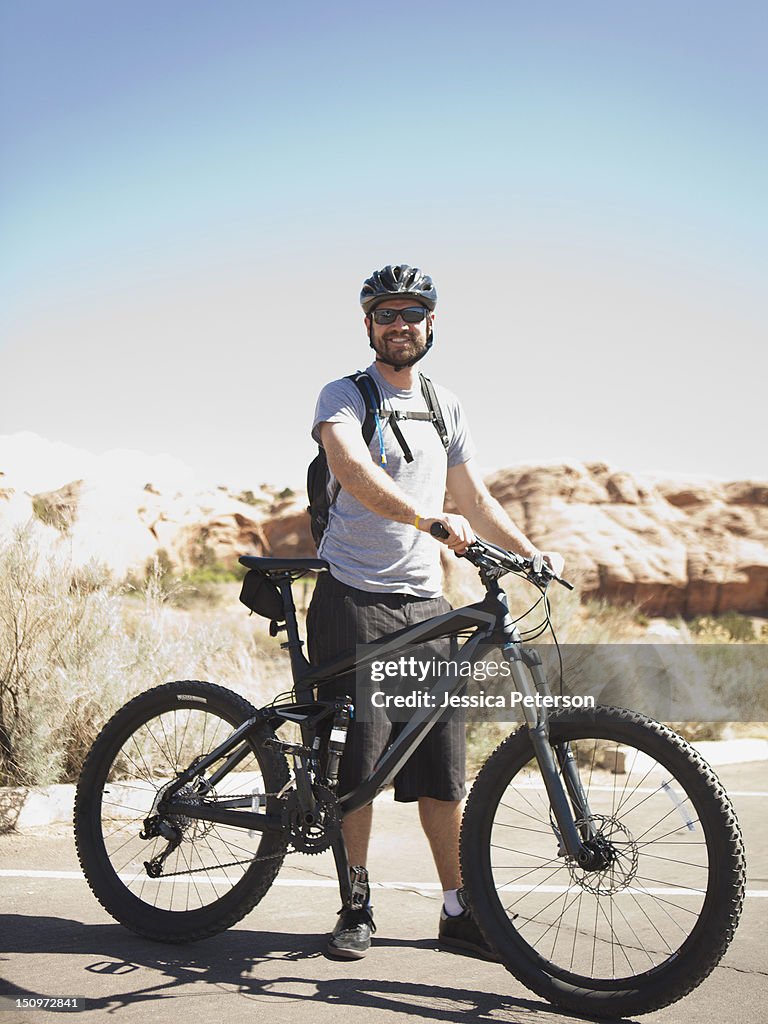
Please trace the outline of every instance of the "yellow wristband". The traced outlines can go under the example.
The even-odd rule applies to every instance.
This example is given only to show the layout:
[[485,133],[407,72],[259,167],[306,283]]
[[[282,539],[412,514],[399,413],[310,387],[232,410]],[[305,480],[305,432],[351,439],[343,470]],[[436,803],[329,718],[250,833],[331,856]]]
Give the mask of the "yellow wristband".
[[416,515],[414,522],[414,525],[417,530],[419,529],[419,525],[421,518],[419,515]]

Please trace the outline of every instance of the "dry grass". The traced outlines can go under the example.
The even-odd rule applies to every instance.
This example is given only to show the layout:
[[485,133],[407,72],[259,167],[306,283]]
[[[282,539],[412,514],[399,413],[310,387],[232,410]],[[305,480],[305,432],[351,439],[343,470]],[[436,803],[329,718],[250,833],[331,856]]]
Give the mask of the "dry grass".
[[[23,530],[0,546],[0,784],[42,785],[76,779],[85,754],[105,721],[132,695],[172,679],[206,679],[233,688],[258,706],[291,686],[288,658],[279,648],[280,640],[268,637],[268,622],[248,613],[238,602],[239,583],[210,584],[201,597],[190,599],[189,588],[170,586],[158,567],[139,588],[129,589],[114,582],[105,568],[94,564],[77,571],[63,558],[40,553],[33,532]],[[595,602],[580,604],[577,594],[558,589],[552,596],[552,617],[562,644],[634,643],[647,635],[648,622],[635,610]],[[728,620],[702,620],[695,624],[675,623],[682,642],[730,644],[747,635],[746,619],[731,616]],[[474,722],[468,726],[469,766],[476,769],[506,734],[516,727],[514,723]],[[685,723],[681,730],[691,738],[711,738],[718,735],[767,735],[767,725]],[[533,590],[513,581],[509,589],[512,613],[519,616],[537,596]],[[311,595],[311,585],[294,588],[304,635],[303,615]],[[541,604],[519,626],[530,629],[542,620]],[[752,621],[755,642],[768,642],[765,624]],[[469,594],[452,594],[454,603],[473,599]]]
[[0,784],[42,785],[76,779],[84,756],[104,723],[131,696],[171,679],[202,678],[226,685],[258,703],[290,685],[289,672],[276,643],[250,627],[247,613],[233,594],[233,608],[179,610],[153,574],[140,591],[128,594],[97,564],[77,571],[64,559],[41,554],[30,531],[22,531],[0,548]]

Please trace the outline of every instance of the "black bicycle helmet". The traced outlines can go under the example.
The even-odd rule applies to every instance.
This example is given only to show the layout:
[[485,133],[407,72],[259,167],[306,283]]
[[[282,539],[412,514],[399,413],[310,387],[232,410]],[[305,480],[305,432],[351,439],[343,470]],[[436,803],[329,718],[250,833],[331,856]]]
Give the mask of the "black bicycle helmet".
[[412,297],[431,311],[434,311],[437,300],[437,293],[431,278],[418,268],[404,264],[395,266],[389,265],[374,273],[364,282],[360,296],[360,301],[366,316],[376,306],[386,299],[393,297]]

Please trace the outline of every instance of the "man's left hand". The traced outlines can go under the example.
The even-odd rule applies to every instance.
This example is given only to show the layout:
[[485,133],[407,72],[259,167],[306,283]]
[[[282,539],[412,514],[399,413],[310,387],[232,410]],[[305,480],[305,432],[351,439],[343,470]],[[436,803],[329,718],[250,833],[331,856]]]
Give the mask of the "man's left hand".
[[556,577],[561,577],[564,567],[564,560],[563,556],[556,552],[546,551],[542,551],[541,554],[544,560]]

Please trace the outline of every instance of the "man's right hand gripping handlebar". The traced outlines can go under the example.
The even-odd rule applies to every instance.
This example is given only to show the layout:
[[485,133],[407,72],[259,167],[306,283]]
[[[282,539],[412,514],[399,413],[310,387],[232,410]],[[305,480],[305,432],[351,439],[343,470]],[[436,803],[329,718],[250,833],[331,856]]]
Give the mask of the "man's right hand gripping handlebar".
[[[460,525],[469,524],[462,516],[445,515],[442,519],[425,520],[422,529],[427,529],[433,537],[444,542],[460,557],[465,557],[474,562],[474,555],[489,557],[510,571],[525,575],[535,582],[546,584],[553,580],[570,590],[574,589],[572,584],[558,575],[553,563],[556,557],[559,562],[558,570],[562,571],[562,557],[548,553],[538,552],[531,558],[526,558],[513,552],[509,551],[473,535],[470,528],[471,541],[467,542],[465,529],[460,534],[455,531],[453,520],[460,520]],[[444,525],[447,519],[453,533]]]
[[416,525],[421,531],[430,533],[434,537],[444,542],[447,547],[458,555],[463,555],[469,547],[475,540],[475,535],[467,519],[459,514],[444,513],[439,517],[417,517]]

